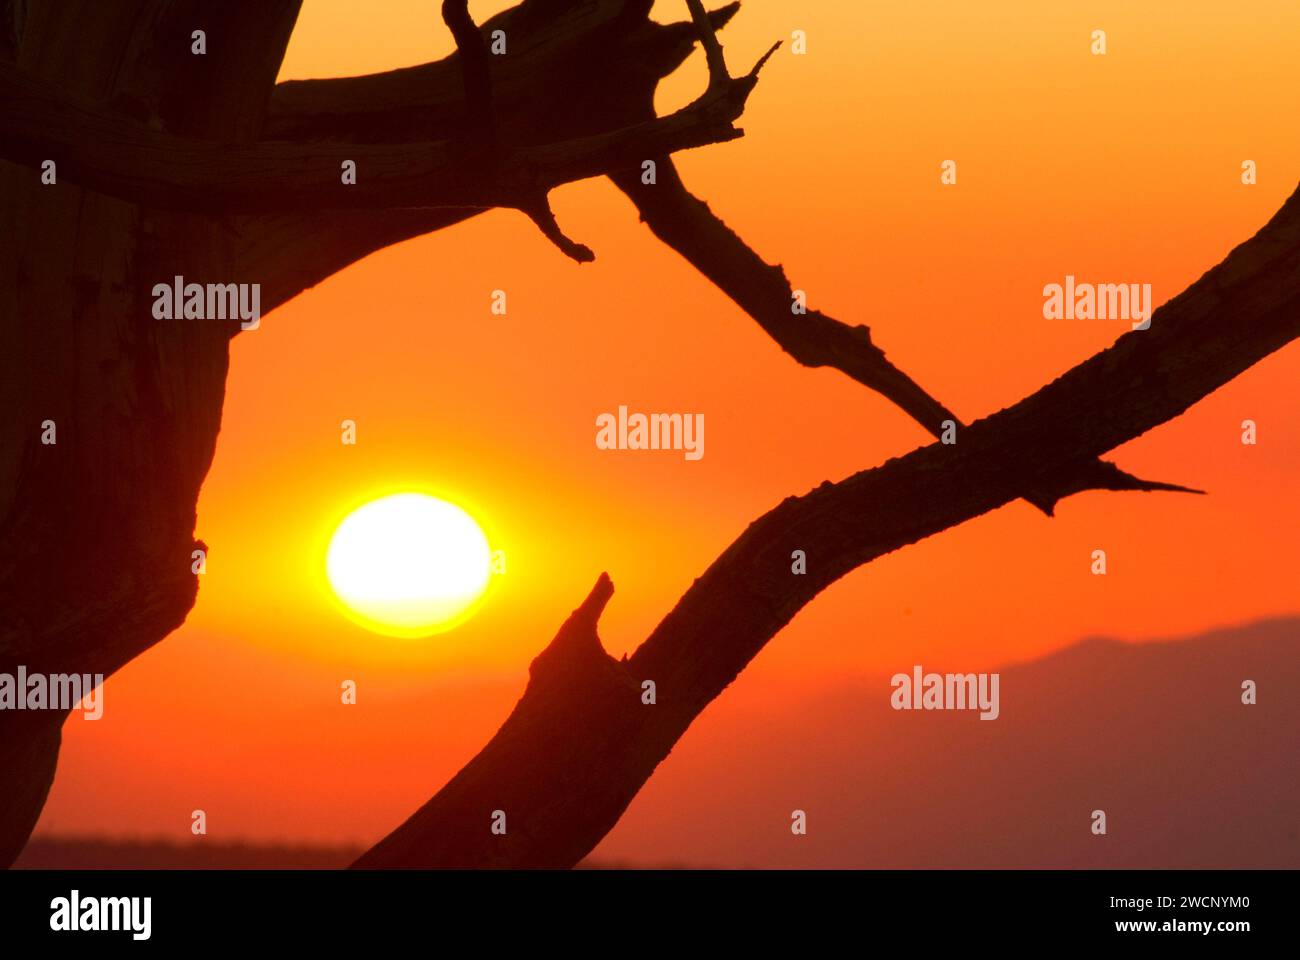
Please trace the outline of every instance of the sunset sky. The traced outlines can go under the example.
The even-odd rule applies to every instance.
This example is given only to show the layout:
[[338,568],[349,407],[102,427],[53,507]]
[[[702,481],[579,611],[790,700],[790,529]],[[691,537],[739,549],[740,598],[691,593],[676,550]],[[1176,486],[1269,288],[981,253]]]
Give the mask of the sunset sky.
[[[377,253],[302,295],[235,340],[218,451],[199,503],[196,534],[210,549],[197,604],[184,627],[107,681],[102,721],[68,720],[56,783],[36,832],[164,837],[190,843],[190,811],[206,810],[210,838],[372,844],[417,808],[489,740],[523,689],[529,664],[604,570],[616,584],[600,633],[611,655],[631,652],[722,549],[776,502],[930,442],[905,414],[836,371],[800,368],[755,323],[643,227],[629,201],[606,180],[560,188],[551,199],[565,232],[596,250],[597,262],[582,267],[561,256],[521,214],[502,210]],[[1045,321],[1042,287],[1065,280],[1150,283],[1156,305],[1177,294],[1268,221],[1299,182],[1300,7],[1292,0],[1231,3],[791,2],[749,0],[721,38],[734,72],[745,71],[772,42],[806,30],[807,55],[781,49],[766,68],[742,120],[744,139],[678,155],[686,184],[831,317],[870,326],[876,342],[924,387],[969,421],[1013,403],[1127,332],[1127,321]],[[1114,460],[1140,476],[1207,489],[1209,496],[1091,493],[1066,500],[1051,521],[1021,501],[856,570],[809,605],[697,722],[697,727],[762,709],[791,733],[802,720],[794,705],[913,666],[976,671],[1034,659],[1094,633],[1143,640],[1297,612],[1295,547],[1300,530],[1300,450],[1295,441],[1300,350],[1291,345],[1172,422],[1116,451]],[[471,511],[508,562],[476,616],[455,631],[420,641],[376,635],[340,615],[323,580],[324,549],[335,526],[357,504],[402,489],[435,490]],[[439,58],[453,47],[432,0],[307,0],[282,68],[282,79],[371,73]],[[595,417],[624,405],[643,411],[705,414],[706,455],[597,450]],[[692,100],[706,83],[698,54],[659,90],[661,112]],[[609,838],[621,853],[687,859],[673,833],[624,837]],[[684,3],[657,3],[657,20],[683,19]],[[1089,54],[1092,30],[1107,30],[1108,55]],[[507,316],[489,312],[494,288],[508,292]],[[358,444],[340,444],[341,420],[356,420]],[[958,184],[940,185],[940,163],[957,161]],[[340,704],[340,683],[357,681],[358,705]],[[1094,549],[1107,551],[1108,575],[1089,573]],[[1258,423],[1258,444],[1241,444],[1242,420]],[[1257,162],[1258,185],[1240,183],[1245,159]],[[508,4],[471,4],[478,21]]]

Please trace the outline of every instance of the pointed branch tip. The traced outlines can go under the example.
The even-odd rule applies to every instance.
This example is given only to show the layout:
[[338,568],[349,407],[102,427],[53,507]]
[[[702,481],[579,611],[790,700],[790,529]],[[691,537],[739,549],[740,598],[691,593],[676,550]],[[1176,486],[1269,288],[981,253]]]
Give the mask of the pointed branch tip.
[[578,263],[586,263],[595,261],[595,254],[590,248],[567,237],[560,228],[547,200],[544,196],[540,201],[519,207],[535,224],[547,239],[551,241],[560,251]]
[[614,586],[608,572],[602,572],[598,578],[587,598],[582,605],[582,610],[594,612],[598,617],[614,594]]
[[587,597],[572,615],[571,620],[575,622],[581,622],[589,625],[593,631],[614,592],[614,587],[612,581],[607,572],[602,572]]
[[776,41],[758,60],[746,76],[751,79],[755,79],[762,68],[766,63],[782,45],[782,41]]

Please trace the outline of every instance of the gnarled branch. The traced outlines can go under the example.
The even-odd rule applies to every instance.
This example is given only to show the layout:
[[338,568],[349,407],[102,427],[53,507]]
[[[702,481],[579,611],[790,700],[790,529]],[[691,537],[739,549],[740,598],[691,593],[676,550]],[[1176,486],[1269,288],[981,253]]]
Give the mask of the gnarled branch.
[[[807,367],[825,366],[837,369],[894,403],[938,439],[944,435],[946,422],[962,428],[961,420],[888,359],[883,351],[872,342],[870,331],[865,325],[850,326],[816,310],[795,316],[791,309],[794,292],[781,267],[767,264],[701,200],[687,191],[670,157],[656,160],[656,183],[644,184],[636,173],[618,171],[610,178],[631,199],[654,235],[679,253],[745,311],[796,361]],[[1136,478],[1108,461],[1082,462],[1064,487],[1025,489],[1026,498],[1050,517],[1059,498],[1086,489],[1195,492],[1183,486]]]
[[[791,313],[792,287],[779,266],[769,266],[700,200],[686,190],[669,155],[654,155],[656,183],[642,184],[640,164],[609,171],[611,180],[630,197],[656,236],[674,249],[751,315],[782,348],[804,366],[832,366],[890,400],[938,438],[948,421],[961,428],[961,420],[885,357],[865,325],[849,326],[816,310],[797,316]],[[644,21],[610,36],[606,19],[592,14],[587,41],[579,48],[557,43],[553,34],[543,32],[545,42],[526,34],[523,56],[536,58],[537,73],[568,77],[551,58],[558,53],[587,67],[567,93],[575,102],[603,76],[632,64],[654,63],[654,69],[600,85],[615,92],[598,108],[581,113],[588,128],[648,122],[654,118],[653,89],[659,78],[677,67],[701,34],[716,51],[709,56],[711,86],[731,83],[713,32],[728,23],[736,4],[705,15],[697,2],[692,8],[694,23],[663,26]],[[272,130],[300,136],[396,141],[428,127],[410,114],[412,100],[446,125],[461,113],[460,80],[448,61],[369,77],[281,84],[279,102],[273,103]],[[345,247],[339,258],[366,253],[382,245],[469,216],[411,216],[395,223],[364,223],[351,216],[335,228],[339,213],[312,211],[301,228],[306,250],[296,255],[293,243],[261,243],[256,230],[249,232],[261,265],[302,263],[320,271],[322,244]],[[1070,482],[1071,492],[1083,489],[1187,491],[1183,486],[1139,479],[1108,462],[1083,463]],[[521,117],[512,104],[521,96],[536,97],[535,87],[522,91],[507,76],[496,92],[510,107],[512,141],[537,136],[537,131],[516,129]],[[562,237],[551,217],[533,217],[571,257],[585,261],[591,251]],[[1066,490],[1026,491],[1027,498],[1047,514]],[[543,97],[557,106],[544,115],[562,118],[572,113],[552,88]],[[297,217],[269,223],[273,235],[293,228]],[[302,284],[301,274],[289,275],[286,293]],[[505,19],[489,26],[513,29]],[[282,251],[267,259],[268,246]],[[272,270],[272,280],[283,276],[282,270]]]
[[[484,22],[482,31],[502,30],[509,35],[510,55],[490,58],[492,99],[499,141],[519,145],[545,143],[621,128],[653,118],[653,93],[658,80],[678,69],[697,41],[693,23],[656,24],[645,16],[649,5],[617,0],[579,4],[525,2]],[[458,54],[433,63],[366,76],[280,82],[275,89],[265,134],[275,140],[383,143],[411,142],[466,133],[464,87]],[[389,245],[454,224],[481,211],[477,208],[395,211],[378,218],[363,211],[304,209],[239,219],[240,260],[262,280],[264,311],[281,303],[352,262]],[[714,28],[727,24],[739,7],[732,2],[708,15]]]
[[[461,52],[434,63],[360,77],[281,82],[276,89],[267,133],[278,140],[407,143],[428,133],[452,135],[489,89],[494,113],[501,111],[499,138],[509,143],[535,143],[653,119],[654,85],[684,62],[698,37],[699,23],[656,24],[621,0],[601,0],[549,21],[532,16],[522,6],[493,17],[473,39],[461,23],[457,46],[482,50],[480,32],[500,29],[511,37],[512,56],[492,63],[489,80],[476,79],[481,69],[460,66]],[[301,210],[244,219],[240,226],[241,258],[263,278],[263,301],[268,310],[365,255],[402,240],[451,225],[480,212],[477,207],[431,211],[397,211],[385,218],[371,218],[355,211]],[[740,7],[735,1],[705,15],[709,33],[726,25]],[[913,394],[931,410],[944,410],[913,384]],[[590,251],[575,244],[565,252],[584,260]],[[908,411],[916,417],[923,406],[918,404]],[[944,416],[932,420],[938,430]]]
[[[528,207],[539,193],[564,183],[601,175],[612,168],[636,162],[645,156],[727,141],[743,135],[734,124],[754,83],[750,77],[737,80],[668,116],[614,130],[562,141],[507,149],[499,162],[484,169],[454,141],[388,144],[213,143],[172,136],[72,97],[38,79],[0,62],[0,158],[33,166],[54,159],[62,175],[78,185],[147,207],[214,214],[261,213],[310,207],[344,209]],[[344,186],[340,173],[346,160],[357,163],[357,183]]]
[[[533,665],[524,697],[489,744],[422,808],[357,862],[356,867],[572,867],[598,843],[689,725],[788,621],[821,590],[857,566],[1010,502],[1026,487],[1067,487],[1079,465],[1167,421],[1300,334],[1300,189],[1270,223],[1184,292],[1155,311],[1149,330],[1134,331],[1031,396],[965,429],[957,445],[933,444],[881,466],[786,500],[752,524],[704,573],[629,660],[615,661],[600,648],[595,623],[612,590],[606,576]],[[791,575],[790,554],[798,548],[808,556],[807,574]],[[509,832],[498,836],[489,830],[493,810],[507,813]],[[641,683],[654,680],[657,703],[641,703]]]

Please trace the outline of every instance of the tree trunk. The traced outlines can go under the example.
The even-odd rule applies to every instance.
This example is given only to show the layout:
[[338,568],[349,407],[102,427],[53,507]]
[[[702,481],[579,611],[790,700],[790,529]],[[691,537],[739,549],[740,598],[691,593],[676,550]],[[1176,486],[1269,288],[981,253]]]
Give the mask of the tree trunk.
[[[179,275],[200,283],[236,281],[235,250],[228,227],[218,218],[153,212],[81,189],[64,179],[43,186],[39,170],[0,163],[0,220],[20,227],[0,237],[0,314],[5,340],[0,369],[0,672],[110,674],[181,624],[195,600],[198,582],[191,571],[197,496],[211,461],[221,417],[230,338],[238,322],[153,320],[151,287]],[[257,0],[84,0],[69,2],[9,0],[2,12],[14,31],[0,49],[23,70],[83,99],[99,102],[172,133],[202,139],[240,141],[257,139],[298,4]],[[0,763],[6,786],[0,810],[0,865],[16,858],[36,822],[54,774],[64,712],[0,712]],[[191,33],[206,30],[207,54],[191,53]],[[42,442],[46,421],[53,422],[53,443]]]

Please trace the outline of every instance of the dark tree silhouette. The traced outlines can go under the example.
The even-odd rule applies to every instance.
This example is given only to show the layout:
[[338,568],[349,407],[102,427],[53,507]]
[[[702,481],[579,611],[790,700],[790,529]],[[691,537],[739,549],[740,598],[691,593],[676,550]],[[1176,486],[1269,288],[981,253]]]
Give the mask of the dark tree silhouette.
[[[801,365],[833,367],[889,399],[936,436],[957,417],[888,361],[864,325],[850,326],[818,312],[791,313],[791,285],[684,187],[669,157],[676,151],[731,140],[759,69],[731,78],[713,31],[735,15],[737,3],[711,13],[689,0],[691,22],[662,25],[648,20],[650,0],[527,0],[476,28],[463,0],[441,4],[459,53],[435,63],[364,77],[274,83],[299,7],[293,0],[0,0],[0,169],[0,315],[5,339],[0,382],[0,671],[111,673],[177,628],[196,599],[191,563],[197,494],[215,451],[233,323],[154,321],[151,287],[174,276],[261,283],[264,313],[372,251],[500,206],[520,210],[569,258],[587,261],[593,252],[563,234],[545,198],[557,184],[608,175],[631,199],[652,231],[720,287]],[[782,503],[757,520],[715,561],[632,657],[616,662],[601,650],[596,623],[614,588],[606,575],[533,664],[525,694],[498,734],[447,786],[358,862],[358,866],[572,866],[594,847],[697,715],[806,602],[857,565],[1023,496],[1049,515],[1058,499],[1086,489],[1183,490],[1172,484],[1140,480],[1098,457],[1169,419],[1300,334],[1300,195],[1293,195],[1272,222],[1137,330],[1016,405],[959,430],[957,444],[937,444]],[[38,818],[55,771],[63,713],[0,713],[0,862],[13,862]],[[711,80],[699,99],[668,117],[653,114],[654,86],[683,62],[699,39],[703,40]],[[497,837],[486,829],[492,809],[508,811],[511,832]],[[502,30],[508,55],[488,56],[484,39]],[[792,549],[808,553],[808,575],[789,575]],[[357,184],[341,185],[342,161],[357,162]],[[655,680],[657,704],[641,704],[641,682]],[[44,421],[57,424],[57,445],[39,443]],[[58,183],[41,184],[41,164],[55,160]],[[205,31],[207,53],[191,54],[192,31]],[[646,159],[657,163],[656,183],[641,182]]]

